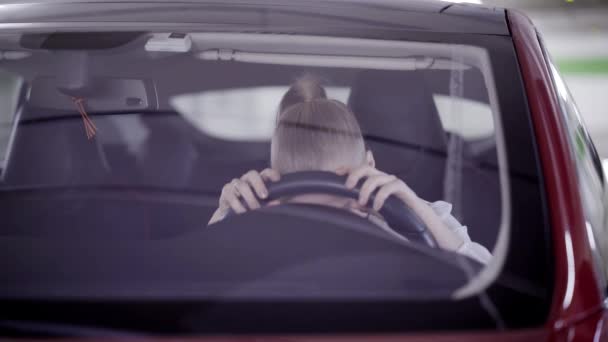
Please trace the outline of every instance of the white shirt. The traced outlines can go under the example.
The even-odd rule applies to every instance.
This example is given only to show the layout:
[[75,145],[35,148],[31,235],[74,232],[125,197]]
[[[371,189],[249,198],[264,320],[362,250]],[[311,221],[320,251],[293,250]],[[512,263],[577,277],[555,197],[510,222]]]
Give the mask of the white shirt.
[[[472,241],[467,231],[467,227],[461,224],[456,218],[451,215],[453,205],[444,201],[437,201],[432,203],[427,202],[432,209],[440,218],[446,226],[463,240],[463,244],[455,251],[472,258],[483,264],[487,264],[493,255],[489,252],[485,247],[478,243]],[[378,225],[390,234],[406,240],[408,239],[406,238],[389,227],[385,222],[374,216],[369,216],[370,220]]]
[[461,224],[456,218],[451,215],[452,208],[452,204],[444,201],[438,201],[433,203],[429,203],[430,206],[434,211],[442,220],[450,230],[463,239],[464,243],[458,248],[457,252],[466,255],[484,264],[488,263],[492,256],[490,252],[482,245],[472,241],[468,234],[467,227]]

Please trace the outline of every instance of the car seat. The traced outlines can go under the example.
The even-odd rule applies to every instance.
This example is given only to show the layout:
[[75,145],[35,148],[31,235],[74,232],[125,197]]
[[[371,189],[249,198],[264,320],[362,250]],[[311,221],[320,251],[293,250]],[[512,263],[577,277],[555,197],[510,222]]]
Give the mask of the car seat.
[[440,200],[443,196],[443,180],[446,161],[447,137],[442,125],[430,91],[425,86],[424,75],[420,72],[399,72],[378,70],[360,72],[351,91],[348,103],[358,120],[366,140],[367,145],[373,152],[378,168],[386,172],[396,175],[407,183],[422,197],[430,201]]
[[[500,217],[500,189],[497,168],[493,166],[482,168],[482,164],[488,165],[487,160],[495,156],[495,148],[479,156],[471,155],[469,143],[457,134],[445,132],[432,96],[434,91],[429,85],[429,76],[423,71],[410,71],[402,72],[372,70],[361,72],[354,83],[349,100],[349,104],[360,124],[368,146],[372,151],[379,169],[397,176],[406,182],[420,197],[428,201],[447,200],[454,201],[453,215],[468,227],[470,237],[490,249],[495,245]],[[454,165],[448,158],[450,144],[460,144],[462,148],[459,162]],[[456,179],[460,192],[456,201],[452,199],[445,185],[446,179]]]

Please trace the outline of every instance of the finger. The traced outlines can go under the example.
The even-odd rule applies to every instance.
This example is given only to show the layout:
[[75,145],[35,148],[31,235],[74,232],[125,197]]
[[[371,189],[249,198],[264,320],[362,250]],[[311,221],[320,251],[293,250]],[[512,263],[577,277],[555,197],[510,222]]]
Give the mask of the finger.
[[229,205],[229,201],[232,196],[236,197],[236,194],[234,188],[234,183],[238,180],[235,178],[230,182],[225,184],[222,188],[219,200],[219,203],[220,207],[224,206],[228,207]]
[[270,180],[274,182],[280,180],[280,176],[279,172],[273,169],[267,168],[261,172],[261,175],[264,180]]
[[249,184],[255,191],[259,198],[266,198],[268,195],[268,191],[263,179],[261,175],[256,171],[250,171],[244,175],[241,179]]
[[221,195],[219,200],[221,208],[229,208],[238,214],[243,213],[247,210],[242,204],[239,196],[237,188],[236,190],[236,185],[239,180],[235,178],[230,182],[224,185],[222,189]]
[[372,193],[377,189],[395,180],[397,178],[392,175],[383,174],[381,175],[377,175],[367,178],[363,184],[359,193],[359,205],[366,205]]
[[346,175],[348,172],[349,171],[347,167],[340,167],[335,170],[335,172],[336,174],[342,176]]
[[232,195],[226,199],[229,206],[235,213],[240,214],[245,213],[247,210],[243,205],[240,200],[240,198],[234,195]]
[[236,188],[240,193],[242,197],[245,201],[250,209],[256,209],[260,208],[260,205],[256,197],[253,192],[249,183],[245,181],[240,180],[237,184],[236,182]]
[[360,167],[350,172],[345,184],[347,188],[351,189],[355,187],[360,180],[360,179],[364,177],[369,176],[380,173],[379,171],[372,167],[368,165],[367,165]]
[[375,211],[379,211],[382,207],[387,199],[389,197],[399,191],[400,185],[398,180],[395,180],[385,185],[379,190],[374,199],[373,205],[372,207]]

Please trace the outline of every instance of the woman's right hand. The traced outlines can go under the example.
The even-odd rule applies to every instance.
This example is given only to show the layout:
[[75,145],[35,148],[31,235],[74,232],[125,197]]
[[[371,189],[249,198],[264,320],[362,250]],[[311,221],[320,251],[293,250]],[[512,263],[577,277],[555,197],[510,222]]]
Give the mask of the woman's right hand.
[[[237,214],[243,213],[249,210],[254,210],[261,207],[258,198],[265,199],[268,195],[268,191],[265,182],[270,181],[274,182],[280,180],[280,175],[277,171],[269,168],[259,172],[255,170],[250,170],[241,177],[233,179],[232,181],[224,185],[219,200],[218,208],[213,215],[208,224],[213,224],[223,219],[231,209]],[[241,200],[241,198],[246,203],[246,207]]]

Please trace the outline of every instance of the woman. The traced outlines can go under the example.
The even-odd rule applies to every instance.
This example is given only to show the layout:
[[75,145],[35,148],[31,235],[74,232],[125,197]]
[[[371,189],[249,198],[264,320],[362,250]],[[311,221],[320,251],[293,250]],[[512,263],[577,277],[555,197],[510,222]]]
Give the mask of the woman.
[[[353,113],[341,102],[327,98],[324,88],[313,78],[305,77],[293,84],[281,101],[276,127],[271,144],[271,167],[260,172],[253,170],[225,185],[219,200],[219,206],[208,224],[219,222],[231,209],[238,214],[261,208],[257,198],[266,198],[268,194],[265,182],[278,181],[281,174],[302,171],[319,170],[332,172],[347,176],[345,185],[351,189],[361,182],[358,201],[327,195],[313,194],[294,197],[289,202],[313,203],[346,208],[359,215],[366,215],[367,207],[371,206],[377,213],[388,197],[395,196],[414,211],[426,225],[441,248],[464,254],[486,264],[492,256],[487,249],[479,244],[471,241],[466,229],[450,213],[452,205],[442,201],[429,203],[420,198],[399,178],[376,169],[372,151],[366,150],[361,130]],[[380,218],[367,214],[370,219],[384,229],[396,234]],[[376,193],[373,203],[368,203],[372,193]],[[241,197],[247,205],[242,204]]]

